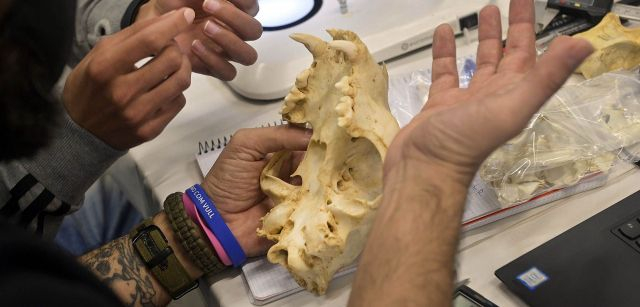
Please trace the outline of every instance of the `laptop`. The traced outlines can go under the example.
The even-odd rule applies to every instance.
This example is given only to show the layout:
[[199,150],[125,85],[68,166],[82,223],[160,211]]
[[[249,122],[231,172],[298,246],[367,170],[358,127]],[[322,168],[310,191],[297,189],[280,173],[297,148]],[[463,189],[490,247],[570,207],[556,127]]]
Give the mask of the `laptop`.
[[508,288],[530,306],[640,306],[640,191],[639,191],[518,258],[497,270],[495,274]]

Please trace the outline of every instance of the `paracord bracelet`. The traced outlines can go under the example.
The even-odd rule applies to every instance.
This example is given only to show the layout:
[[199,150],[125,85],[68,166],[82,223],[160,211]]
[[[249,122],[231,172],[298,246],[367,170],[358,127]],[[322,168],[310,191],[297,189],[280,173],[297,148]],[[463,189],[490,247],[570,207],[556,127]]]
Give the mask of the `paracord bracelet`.
[[180,239],[182,245],[188,253],[196,265],[202,269],[205,274],[215,273],[225,270],[225,265],[216,257],[216,253],[205,237],[203,232],[199,228],[186,214],[182,200],[182,193],[173,193],[167,197],[164,203],[164,208],[173,229]]
[[232,262],[234,267],[240,267],[246,260],[246,256],[240,245],[216,208],[214,204],[199,184],[197,184],[186,190],[186,192],[195,205],[200,215],[204,220],[207,226],[213,233],[220,242]]
[[200,216],[194,204],[185,192],[182,197],[183,202],[186,213],[191,219],[195,223],[197,223],[206,234],[218,257],[223,264],[231,267],[232,263],[226,252],[219,241],[211,231],[207,227],[204,221]]

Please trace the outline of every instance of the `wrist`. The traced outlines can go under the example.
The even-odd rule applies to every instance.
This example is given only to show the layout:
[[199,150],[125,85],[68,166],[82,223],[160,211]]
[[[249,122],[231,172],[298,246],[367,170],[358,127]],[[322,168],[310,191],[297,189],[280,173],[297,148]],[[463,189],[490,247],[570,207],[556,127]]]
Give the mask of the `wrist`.
[[458,168],[449,166],[445,164],[440,163],[426,159],[421,160],[413,159],[405,159],[390,167],[385,167],[384,174],[384,181],[385,187],[409,182],[420,183],[427,183],[449,189],[458,189],[466,191],[473,178],[475,172],[466,171],[462,171]]
[[420,203],[426,206],[431,205],[431,203],[425,203],[423,199],[429,199],[435,195],[442,197],[446,197],[451,205],[442,207],[441,213],[455,219],[462,214],[469,184],[473,178],[438,163],[432,163],[423,161],[403,160],[385,174],[384,181],[384,197],[390,199],[395,199],[387,205],[392,207],[399,206],[404,206],[408,202],[413,202]]
[[188,253],[184,248],[179,240],[178,236],[173,230],[167,215],[164,211],[162,211],[153,217],[153,221],[155,225],[159,228],[165,236],[174,253],[179,261],[183,266],[191,278],[195,279],[199,278],[203,275],[203,271],[194,263]]

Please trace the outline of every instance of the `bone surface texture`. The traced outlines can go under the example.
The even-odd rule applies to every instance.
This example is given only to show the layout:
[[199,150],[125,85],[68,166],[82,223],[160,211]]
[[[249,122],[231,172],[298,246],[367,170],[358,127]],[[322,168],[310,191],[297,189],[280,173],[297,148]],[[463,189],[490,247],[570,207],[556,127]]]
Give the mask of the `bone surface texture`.
[[288,152],[275,153],[261,175],[261,188],[277,205],[263,218],[263,224],[258,234],[275,242],[268,252],[268,259],[287,268],[299,284],[314,293],[323,294],[335,272],[355,261],[363,248],[376,211],[381,199],[382,187],[382,165],[388,148],[399,127],[388,108],[388,77],[385,67],[377,64],[362,41],[353,32],[341,30],[328,30],[334,41],[326,42],[319,38],[304,34],[295,34],[290,37],[304,45],[312,54],[314,59],[312,65],[298,75],[282,109],[282,117],[292,124],[309,125],[313,128],[313,135],[304,158],[293,176],[300,176],[303,183],[299,186],[291,185],[278,178],[281,169],[292,153]]

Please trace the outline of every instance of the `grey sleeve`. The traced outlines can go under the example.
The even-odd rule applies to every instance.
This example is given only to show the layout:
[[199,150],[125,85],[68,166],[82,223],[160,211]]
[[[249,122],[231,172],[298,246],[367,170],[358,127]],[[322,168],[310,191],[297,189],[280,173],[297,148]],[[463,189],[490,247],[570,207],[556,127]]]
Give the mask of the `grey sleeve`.
[[69,65],[73,67],[93,48],[102,37],[115,33],[121,30],[121,21],[126,11],[132,0],[77,0],[77,6],[75,32],[72,55],[69,60]]
[[87,190],[105,171],[110,165],[125,153],[112,148],[76,124],[64,111],[64,115],[59,126],[54,129],[51,144],[37,152],[32,158],[0,163],[0,216],[31,231],[39,234],[46,238],[53,238],[61,221],[63,216],[78,209]]

